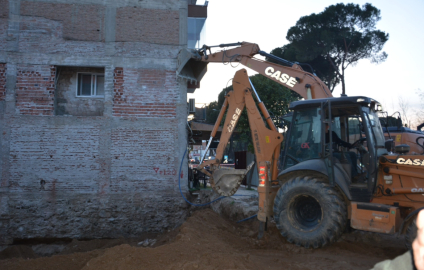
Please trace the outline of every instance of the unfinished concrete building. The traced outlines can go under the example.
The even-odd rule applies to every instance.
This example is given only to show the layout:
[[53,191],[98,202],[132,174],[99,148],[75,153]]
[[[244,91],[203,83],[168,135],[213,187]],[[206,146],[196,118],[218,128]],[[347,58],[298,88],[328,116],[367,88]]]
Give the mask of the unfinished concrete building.
[[[188,28],[189,6],[197,1],[170,0],[0,0],[0,224],[0,244],[9,244],[18,239],[49,238],[107,238],[136,236],[144,232],[158,232],[178,226],[187,218],[187,206],[179,192],[178,180],[181,176],[183,191],[187,189],[186,165],[179,176],[180,162],[186,146],[187,94],[187,82],[178,80],[176,75],[178,51],[188,44]],[[206,6],[200,8],[202,14],[206,14]]]

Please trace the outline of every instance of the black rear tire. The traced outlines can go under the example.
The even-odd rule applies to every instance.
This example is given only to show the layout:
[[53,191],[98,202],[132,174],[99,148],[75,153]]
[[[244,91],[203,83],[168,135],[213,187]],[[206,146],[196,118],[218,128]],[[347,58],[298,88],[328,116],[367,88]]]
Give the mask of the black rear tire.
[[291,243],[308,248],[312,247],[317,248],[322,247],[336,241],[342,234],[345,229],[347,221],[347,208],[342,196],[337,190],[320,178],[304,176],[297,176],[288,181],[279,189],[274,202],[274,218],[278,228],[283,236]]

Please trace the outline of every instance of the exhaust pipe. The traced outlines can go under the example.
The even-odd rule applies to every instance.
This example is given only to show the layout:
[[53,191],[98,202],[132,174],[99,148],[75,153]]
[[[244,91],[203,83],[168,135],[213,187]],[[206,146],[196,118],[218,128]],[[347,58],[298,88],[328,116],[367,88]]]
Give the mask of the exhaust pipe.
[[202,62],[201,60],[202,58],[198,51],[196,50],[184,48],[179,53],[177,58],[178,64],[177,72],[177,76],[192,83],[197,84],[199,83],[207,71],[207,62]]

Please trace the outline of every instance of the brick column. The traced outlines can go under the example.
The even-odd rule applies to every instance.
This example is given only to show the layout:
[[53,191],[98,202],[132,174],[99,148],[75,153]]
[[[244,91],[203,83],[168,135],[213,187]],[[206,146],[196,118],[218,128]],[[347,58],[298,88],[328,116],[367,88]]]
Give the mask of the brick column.
[[18,65],[17,71],[16,94],[16,110],[18,114],[29,115],[54,115],[54,102],[55,80],[56,70],[55,66],[39,65]]

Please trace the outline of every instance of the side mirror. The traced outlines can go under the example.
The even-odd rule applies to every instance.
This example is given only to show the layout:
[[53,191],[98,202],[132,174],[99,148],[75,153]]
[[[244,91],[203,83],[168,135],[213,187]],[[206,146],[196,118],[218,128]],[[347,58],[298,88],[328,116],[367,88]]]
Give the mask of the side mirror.
[[393,152],[394,146],[394,141],[393,139],[389,139],[385,141],[385,147],[388,152]]

